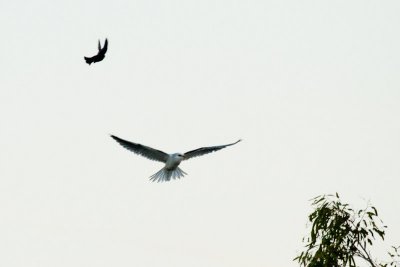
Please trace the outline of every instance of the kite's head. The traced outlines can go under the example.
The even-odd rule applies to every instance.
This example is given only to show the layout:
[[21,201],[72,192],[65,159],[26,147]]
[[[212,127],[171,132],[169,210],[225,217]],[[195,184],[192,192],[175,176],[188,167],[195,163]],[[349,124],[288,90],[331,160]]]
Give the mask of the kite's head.
[[179,153],[175,153],[174,155],[173,153],[174,158],[177,160],[181,161],[185,158],[183,154]]

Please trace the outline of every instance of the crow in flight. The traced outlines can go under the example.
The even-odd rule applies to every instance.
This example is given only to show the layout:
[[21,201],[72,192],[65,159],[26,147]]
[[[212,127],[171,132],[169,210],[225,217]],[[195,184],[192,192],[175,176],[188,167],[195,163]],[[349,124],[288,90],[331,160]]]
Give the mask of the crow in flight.
[[103,48],[101,48],[100,40],[99,39],[98,46],[98,54],[92,57],[84,57],[85,60],[87,64],[95,63],[101,61],[105,58],[105,54],[107,50],[108,46],[108,41],[106,38]]

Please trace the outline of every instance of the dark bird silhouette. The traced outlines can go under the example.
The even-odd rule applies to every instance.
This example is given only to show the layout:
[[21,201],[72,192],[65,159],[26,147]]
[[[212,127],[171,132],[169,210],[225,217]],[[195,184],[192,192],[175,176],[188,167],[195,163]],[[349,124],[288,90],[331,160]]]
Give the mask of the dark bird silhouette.
[[108,45],[108,41],[106,38],[103,48],[101,48],[100,40],[99,39],[98,46],[98,54],[92,57],[84,57],[85,60],[87,64],[95,63],[101,61],[105,58],[105,54],[107,51]]

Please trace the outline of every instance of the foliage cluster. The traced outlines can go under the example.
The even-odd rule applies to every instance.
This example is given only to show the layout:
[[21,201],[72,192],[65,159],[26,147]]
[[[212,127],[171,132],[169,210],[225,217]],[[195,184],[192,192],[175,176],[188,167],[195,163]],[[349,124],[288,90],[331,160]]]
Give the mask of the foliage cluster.
[[302,266],[314,267],[337,266],[350,267],[357,266],[358,259],[364,260],[368,265],[374,267],[380,267],[399,266],[400,248],[392,247],[393,251],[389,252],[392,261],[388,263],[378,263],[373,258],[370,252],[370,248],[373,244],[376,238],[384,239],[386,227],[378,216],[377,209],[369,204],[365,209],[354,210],[347,204],[342,203],[338,194],[334,195],[323,195],[312,199],[312,204],[314,211],[308,216],[311,223],[311,231],[309,236],[303,239],[306,244],[306,250],[295,258]]

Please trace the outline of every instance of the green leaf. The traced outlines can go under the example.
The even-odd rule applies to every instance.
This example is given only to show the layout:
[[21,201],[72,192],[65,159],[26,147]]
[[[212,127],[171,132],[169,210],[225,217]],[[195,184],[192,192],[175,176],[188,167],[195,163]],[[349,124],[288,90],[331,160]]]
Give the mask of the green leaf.
[[372,206],[371,208],[375,211],[375,215],[378,216],[378,213],[376,208]]
[[382,239],[383,241],[384,239],[385,232],[380,230],[376,228],[372,229],[377,233],[378,233],[378,234]]

